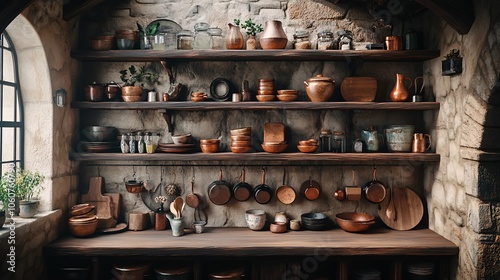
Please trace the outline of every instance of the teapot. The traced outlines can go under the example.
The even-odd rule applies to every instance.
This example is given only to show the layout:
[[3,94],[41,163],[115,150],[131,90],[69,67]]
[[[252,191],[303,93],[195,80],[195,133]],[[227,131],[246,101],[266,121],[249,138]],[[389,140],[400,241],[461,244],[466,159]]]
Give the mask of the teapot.
[[371,126],[366,130],[361,130],[361,138],[365,145],[365,150],[368,152],[377,152],[384,143],[384,139],[382,134],[378,134],[378,131],[376,126]]

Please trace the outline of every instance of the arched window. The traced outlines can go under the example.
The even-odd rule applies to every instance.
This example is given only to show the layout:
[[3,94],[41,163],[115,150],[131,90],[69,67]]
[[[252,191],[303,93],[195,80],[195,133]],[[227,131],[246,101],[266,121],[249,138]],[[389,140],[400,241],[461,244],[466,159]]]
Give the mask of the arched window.
[[24,168],[24,116],[23,105],[19,82],[17,62],[17,58],[14,46],[7,32],[0,34],[0,151],[1,157],[0,174],[7,170],[7,166],[12,163],[19,167]]

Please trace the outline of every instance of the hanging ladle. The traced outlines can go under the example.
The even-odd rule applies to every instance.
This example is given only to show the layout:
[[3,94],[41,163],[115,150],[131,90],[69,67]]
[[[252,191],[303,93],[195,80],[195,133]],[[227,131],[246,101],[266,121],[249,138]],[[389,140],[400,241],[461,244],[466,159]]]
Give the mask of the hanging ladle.
[[191,182],[191,193],[187,194],[186,197],[186,203],[188,206],[197,209],[200,203],[200,199],[199,196],[195,193],[194,192],[194,176]]

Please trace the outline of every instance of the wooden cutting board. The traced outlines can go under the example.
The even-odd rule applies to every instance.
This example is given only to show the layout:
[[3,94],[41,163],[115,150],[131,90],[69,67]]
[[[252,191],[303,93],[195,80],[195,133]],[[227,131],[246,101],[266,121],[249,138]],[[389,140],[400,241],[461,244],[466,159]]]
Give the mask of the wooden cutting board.
[[377,89],[377,82],[375,78],[371,77],[346,77],[341,84],[341,93],[343,97],[346,101],[357,102],[372,102],[375,100]]
[[266,123],[264,127],[264,142],[283,142],[285,139],[285,127],[283,123],[273,122],[269,123]]
[[120,212],[122,203],[122,197],[120,193],[104,193],[104,196],[109,196],[111,199],[111,213],[113,218],[118,221],[120,216]]
[[378,213],[382,221],[389,227],[396,230],[410,230],[419,224],[424,214],[424,209],[422,201],[418,195],[411,189],[399,187],[394,187],[393,192],[394,195],[393,200],[396,212],[396,220],[389,219],[386,214],[387,205],[389,204],[389,199],[391,194],[389,190],[388,191],[385,199],[380,203],[380,207]]
[[89,189],[87,193],[82,195],[81,199],[82,203],[87,203],[96,207],[96,214],[99,219],[107,219],[112,218],[111,207],[111,197],[102,195],[102,190],[104,184],[103,177],[91,177],[89,184]]

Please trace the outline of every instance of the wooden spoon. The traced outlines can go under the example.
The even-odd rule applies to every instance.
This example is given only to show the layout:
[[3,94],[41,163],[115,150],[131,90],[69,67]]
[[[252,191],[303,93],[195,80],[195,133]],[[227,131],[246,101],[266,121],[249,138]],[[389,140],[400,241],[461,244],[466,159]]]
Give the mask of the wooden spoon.
[[177,209],[175,207],[175,201],[172,201],[170,204],[170,211],[175,218],[177,218],[178,214],[177,213]]
[[184,203],[182,197],[177,197],[174,201],[175,208],[177,212],[177,218],[181,218],[182,216],[182,211]]
[[397,215],[393,198],[394,193],[393,192],[393,187],[395,186],[391,186],[390,189],[391,189],[390,196],[390,200],[388,206],[387,204],[386,214],[388,218],[393,220],[394,221],[398,220],[397,219]]

